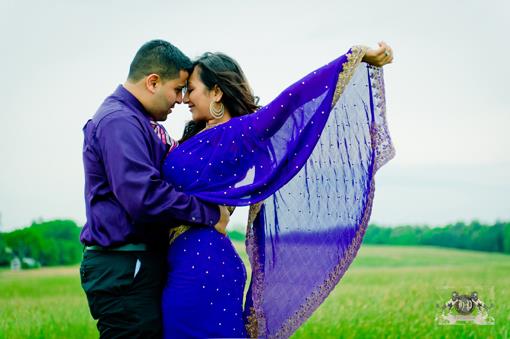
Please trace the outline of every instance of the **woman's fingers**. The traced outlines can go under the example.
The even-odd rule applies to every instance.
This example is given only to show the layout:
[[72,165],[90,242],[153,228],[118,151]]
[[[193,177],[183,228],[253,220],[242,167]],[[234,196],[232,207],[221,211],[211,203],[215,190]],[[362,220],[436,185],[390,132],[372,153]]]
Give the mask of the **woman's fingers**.
[[368,49],[365,56],[363,60],[364,61],[375,66],[381,67],[393,61],[393,51],[389,45],[386,42],[382,41],[378,43],[378,47],[374,49]]
[[393,61],[393,51],[392,49],[386,42],[382,41],[377,44],[380,46],[378,47],[383,49],[383,53],[384,55],[382,59],[379,61],[381,62],[380,66],[383,66]]

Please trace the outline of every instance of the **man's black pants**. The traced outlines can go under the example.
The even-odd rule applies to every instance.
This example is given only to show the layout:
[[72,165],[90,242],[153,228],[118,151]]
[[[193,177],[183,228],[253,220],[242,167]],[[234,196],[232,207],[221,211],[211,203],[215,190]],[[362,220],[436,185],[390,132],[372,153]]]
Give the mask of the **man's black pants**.
[[160,338],[162,334],[161,311],[161,295],[165,277],[165,254],[157,251],[101,251],[85,250],[80,269],[82,287],[86,294],[91,314],[93,318],[98,320],[97,325],[101,338]]

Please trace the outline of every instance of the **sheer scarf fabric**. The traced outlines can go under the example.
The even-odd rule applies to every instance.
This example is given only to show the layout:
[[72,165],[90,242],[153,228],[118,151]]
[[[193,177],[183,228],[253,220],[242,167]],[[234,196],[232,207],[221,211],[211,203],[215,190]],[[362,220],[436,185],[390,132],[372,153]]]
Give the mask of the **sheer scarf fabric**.
[[358,251],[369,219],[374,193],[374,176],[377,170],[394,156],[394,149],[387,128],[385,114],[386,110],[382,69],[369,66],[360,62],[367,48],[354,46],[344,55],[312,72],[283,91],[276,99],[252,114],[232,119],[228,122],[205,131],[188,140],[169,154],[163,166],[165,175],[178,189],[210,202],[234,206],[251,205],[247,231],[247,249],[252,267],[252,280],[246,303],[245,314],[248,332],[253,337],[288,337],[304,322],[323,301],[342,277]]

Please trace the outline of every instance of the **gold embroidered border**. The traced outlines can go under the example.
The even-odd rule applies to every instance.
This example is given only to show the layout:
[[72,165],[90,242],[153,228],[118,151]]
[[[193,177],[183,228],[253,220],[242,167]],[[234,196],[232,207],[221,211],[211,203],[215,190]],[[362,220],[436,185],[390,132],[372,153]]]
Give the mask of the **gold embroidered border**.
[[[260,202],[250,206],[249,211],[248,219],[248,223],[247,228],[251,227],[261,208],[263,202]],[[248,232],[248,229],[247,230]]]
[[374,142],[375,147],[376,161],[375,170],[377,170],[394,157],[396,153],[391,138],[389,134],[386,116],[386,104],[384,83],[383,74],[383,69],[375,66],[369,66],[369,72],[373,94],[375,115],[374,127],[375,143]]
[[182,234],[191,228],[191,226],[186,225],[183,225],[170,229],[169,234],[169,245],[170,245]]
[[[368,220],[370,215],[373,196],[373,178],[372,183],[367,201],[367,206],[363,217],[356,234],[352,242],[345,253],[344,257],[341,261],[330,273],[328,278],[315,290],[306,298],[306,302],[287,320],[275,334],[269,337],[282,338],[290,337],[301,324],[306,319],[319,307],[322,302],[333,289],[341,278],[353,260],[361,244]],[[347,55],[347,61],[342,66],[342,70],[339,74],[332,102],[332,109],[340,98],[362,60],[368,48],[364,46],[353,46]]]
[[[192,227],[188,225],[180,225],[180,226],[170,229],[169,234],[169,245],[173,243],[180,235],[187,231]],[[230,214],[231,216],[234,211],[236,207],[234,206],[226,206],[226,207]]]
[[249,311],[249,315],[247,317],[247,322],[245,325],[247,335],[248,333],[249,338],[258,338],[258,324],[256,312],[254,307],[252,306]]
[[[284,323],[274,336],[277,338],[286,338],[292,335],[298,327],[302,324],[303,320],[309,318],[331,292],[343,276],[354,259],[361,245],[370,218],[373,202],[375,187],[375,181],[374,177],[377,170],[382,166],[381,161],[376,152],[376,158],[374,159],[372,177],[366,202],[366,207],[354,238],[344,254],[343,258],[329,274],[328,278],[306,298],[306,302]],[[385,118],[386,111],[384,93],[384,85],[382,78],[382,71],[376,68],[373,72],[369,74],[372,80],[371,85],[374,92],[374,99],[379,100],[374,108],[379,110],[381,120],[378,127],[375,122],[373,122],[376,127],[370,129],[372,147],[377,147],[384,141],[388,141],[389,146],[385,153],[380,155],[386,162],[394,156],[394,149],[388,135],[381,137],[381,131],[387,132],[387,128]],[[348,56],[348,72],[355,70],[362,58],[358,55],[356,58]],[[337,86],[337,91],[342,93],[348,83],[341,73]],[[359,52],[364,55],[366,49]]]
[[[269,337],[289,337],[301,325],[303,320],[309,317],[333,289],[341,278],[353,260],[360,246],[370,217],[374,190],[374,182],[372,177],[371,185],[364,214],[359,226],[357,232],[342,261],[330,272],[329,276],[318,289],[312,292],[308,298],[306,303],[288,319],[276,333]],[[249,219],[247,227],[247,231],[246,244],[248,252],[252,254],[250,257],[253,273],[253,282],[252,287],[253,301],[254,305],[250,310],[246,327],[248,335],[252,338],[263,337],[267,337],[266,328],[266,321],[260,303],[262,296],[262,289],[264,277],[264,273],[259,264],[259,257],[256,244],[257,244],[256,237],[253,227],[253,222],[259,211],[261,206],[258,204],[250,207]],[[347,55],[347,61],[342,66],[342,70],[339,74],[332,102],[332,107],[334,107],[344,91],[366,52],[368,48],[363,46],[353,46]]]
[[339,74],[331,107],[334,107],[337,102],[338,101],[353,75],[356,69],[361,62],[368,48],[364,46],[353,46],[350,51],[351,52],[346,54],[348,61],[342,65],[342,70]]
[[258,203],[250,206],[246,234],[246,247],[252,269],[252,295],[253,305],[250,309],[250,314],[247,318],[247,322],[245,325],[247,333],[250,338],[265,337],[265,317],[262,310],[261,299],[262,301],[262,289],[264,278],[264,273],[260,265],[260,261],[257,243],[257,237],[253,228],[253,223],[261,209],[263,202]]
[[355,236],[345,253],[344,257],[340,262],[330,273],[328,278],[315,290],[306,298],[307,302],[301,306],[299,310],[283,324],[279,331],[273,336],[276,338],[289,338],[302,323],[304,319],[309,318],[314,311],[319,307],[322,302],[331,292],[345,273],[355,257],[361,245],[369,220],[371,213],[375,187],[374,177],[372,177],[369,194],[367,198],[367,204],[362,218]]

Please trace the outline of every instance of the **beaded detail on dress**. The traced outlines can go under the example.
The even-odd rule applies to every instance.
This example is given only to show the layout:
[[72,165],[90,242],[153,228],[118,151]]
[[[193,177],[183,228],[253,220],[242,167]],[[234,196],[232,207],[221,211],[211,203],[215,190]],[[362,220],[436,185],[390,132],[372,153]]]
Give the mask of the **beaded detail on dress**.
[[[267,328],[266,310],[262,307],[267,307],[267,300],[264,300],[265,294],[265,261],[260,252],[265,240],[257,237],[264,236],[264,232],[256,232],[253,224],[260,210],[260,206],[250,208],[250,212],[247,230],[247,247],[253,272],[252,279],[252,298],[253,306],[248,310],[246,329],[250,337],[265,337],[288,338],[315,311],[338,283],[357,254],[367,227],[373,201],[375,183],[373,177],[377,169],[393,157],[394,151],[387,129],[385,118],[384,87],[381,68],[368,67],[369,82],[367,87],[371,87],[372,102],[365,107],[367,118],[370,124],[369,105],[373,103],[373,117],[372,124],[366,144],[373,148],[374,154],[373,170],[368,170],[372,178],[368,181],[367,190],[363,199],[365,201],[362,213],[353,228],[355,232],[345,248],[339,260],[324,277],[322,281],[305,297],[303,303],[279,325],[273,324],[271,329]],[[360,46],[355,46],[346,54],[347,60],[343,65],[338,77],[331,105],[332,109],[337,110],[337,104],[349,85],[368,48]]]

